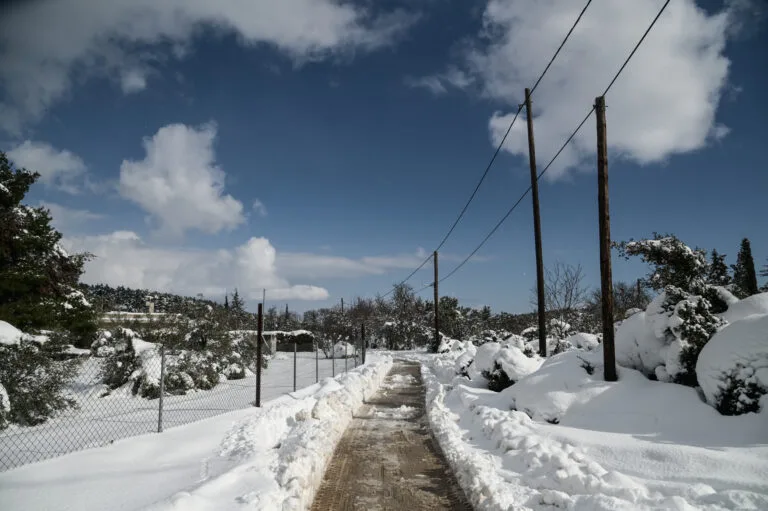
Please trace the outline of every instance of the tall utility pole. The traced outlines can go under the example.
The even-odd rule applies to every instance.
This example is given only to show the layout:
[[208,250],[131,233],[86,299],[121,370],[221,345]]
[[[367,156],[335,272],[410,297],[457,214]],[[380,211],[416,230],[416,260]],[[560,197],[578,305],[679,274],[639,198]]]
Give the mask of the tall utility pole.
[[537,293],[539,336],[539,353],[542,357],[546,357],[547,353],[546,337],[545,296],[543,259],[541,233],[541,227],[538,188],[538,178],[536,164],[533,124],[533,118],[530,97],[530,89],[525,88],[525,103],[527,115],[527,127],[531,181],[531,187],[533,210],[535,243],[537,278]]
[[262,359],[262,346],[263,338],[262,340],[263,324],[263,305],[258,303],[257,312],[257,336],[256,359],[256,396],[255,401],[256,407],[261,407],[261,381]]
[[596,98],[595,106],[597,123],[597,151],[598,183],[599,227],[602,317],[604,365],[604,380],[611,382],[617,380],[615,357],[612,283],[610,222],[609,201],[608,172],[607,143],[605,105],[605,97],[601,96]]
[[439,330],[439,293],[438,286],[439,282],[438,273],[438,252],[434,251],[433,255],[434,273],[434,285],[433,283],[434,291],[434,334],[435,352],[439,347],[440,343]]

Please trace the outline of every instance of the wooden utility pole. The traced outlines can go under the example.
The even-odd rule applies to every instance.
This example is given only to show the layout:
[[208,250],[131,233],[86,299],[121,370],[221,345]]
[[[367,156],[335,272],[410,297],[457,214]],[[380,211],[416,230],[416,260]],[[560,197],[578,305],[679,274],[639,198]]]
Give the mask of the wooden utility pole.
[[439,328],[439,308],[438,271],[438,252],[434,251],[433,255],[434,271],[434,281],[433,285],[434,289],[434,334],[435,352],[439,347],[440,343]]
[[609,381],[617,381],[615,355],[613,308],[610,223],[609,202],[608,171],[607,144],[605,105],[605,97],[596,97],[595,107],[597,124],[597,158],[599,222],[600,262],[601,275],[603,348],[604,358],[604,380]]
[[258,303],[257,312],[257,336],[256,359],[256,394],[255,403],[256,407],[261,407],[261,381],[262,359],[262,346],[263,338],[262,340],[263,324],[263,305]]
[[537,278],[537,294],[539,337],[539,353],[542,357],[546,357],[547,353],[546,337],[545,296],[543,256],[541,234],[541,227],[538,188],[538,179],[536,163],[533,124],[533,118],[530,97],[530,89],[525,88],[525,103],[527,115],[527,127],[531,181],[531,187],[533,210],[535,243]]

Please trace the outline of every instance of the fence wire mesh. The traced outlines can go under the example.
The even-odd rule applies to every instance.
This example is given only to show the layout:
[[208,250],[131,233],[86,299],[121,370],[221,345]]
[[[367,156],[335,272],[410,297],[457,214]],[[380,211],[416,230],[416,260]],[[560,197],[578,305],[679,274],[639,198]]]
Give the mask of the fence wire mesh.
[[[169,379],[174,377],[172,372],[165,371],[165,390],[162,401],[157,391],[151,398],[141,397],[142,390],[130,382],[112,390],[104,381],[105,358],[89,356],[79,360],[75,377],[67,383],[65,394],[75,400],[76,406],[36,426],[21,426],[12,424],[0,433],[0,472],[83,449],[108,445],[118,440],[142,434],[155,433],[215,416],[224,413],[254,406],[256,388],[255,365],[246,369],[244,377],[236,379],[220,374],[219,381],[208,390],[193,390],[182,393]],[[268,367],[262,371],[262,403],[294,391],[294,377],[297,391],[333,375],[338,375],[359,365],[359,360],[352,352],[347,359],[327,358],[322,351],[297,352],[294,366],[294,351],[278,351],[268,359]],[[172,355],[151,358],[143,369],[145,373],[156,376],[158,383],[162,364],[171,365]]]

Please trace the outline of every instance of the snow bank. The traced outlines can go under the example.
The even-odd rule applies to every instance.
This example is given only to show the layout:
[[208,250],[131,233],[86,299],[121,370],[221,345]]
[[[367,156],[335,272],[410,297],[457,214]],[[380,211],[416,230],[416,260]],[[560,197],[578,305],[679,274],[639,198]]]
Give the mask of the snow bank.
[[301,417],[301,423],[284,441],[280,450],[280,460],[277,470],[277,480],[284,494],[282,510],[305,510],[310,505],[321,482],[328,462],[332,456],[336,446],[352,418],[354,412],[362,405],[364,401],[375,393],[391,368],[393,363],[391,357],[384,357],[337,378],[342,387],[321,397],[313,407],[310,414]]
[[601,351],[567,352],[551,358],[537,371],[501,393],[454,384],[443,384],[426,365],[421,369],[427,388],[427,412],[433,431],[458,480],[476,510],[541,509],[627,510],[640,509],[716,510],[731,509],[768,509],[768,429],[764,414],[725,418],[699,399],[693,388],[650,381],[637,371],[621,368],[618,383],[602,382]]
[[[752,314],[732,323],[713,336],[700,353],[696,367],[697,378],[708,403],[715,407],[722,413],[731,415],[752,411],[757,411],[760,407],[760,398],[768,393],[768,314],[758,315]],[[733,314],[737,317],[747,310],[756,310],[755,302],[762,303],[762,299],[749,302]],[[762,403],[764,412],[768,403]]]
[[718,315],[722,318],[731,323],[748,317],[752,315],[757,315],[768,314],[768,292],[754,295],[742,300],[738,300],[734,303],[729,303],[729,307],[727,311]]
[[19,344],[24,334],[19,330],[15,327],[9,323],[0,320],[0,344],[13,345]]

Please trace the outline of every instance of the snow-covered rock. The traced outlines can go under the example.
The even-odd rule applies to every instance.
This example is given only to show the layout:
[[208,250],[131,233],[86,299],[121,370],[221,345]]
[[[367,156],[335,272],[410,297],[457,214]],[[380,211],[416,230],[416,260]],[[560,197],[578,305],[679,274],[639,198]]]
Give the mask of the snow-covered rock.
[[[730,415],[756,411],[760,408],[760,398],[768,393],[768,314],[757,315],[752,314],[727,326],[713,336],[700,353],[696,367],[697,378],[708,403],[715,407],[722,413]],[[753,303],[749,303],[740,312],[750,308],[754,310]]]

